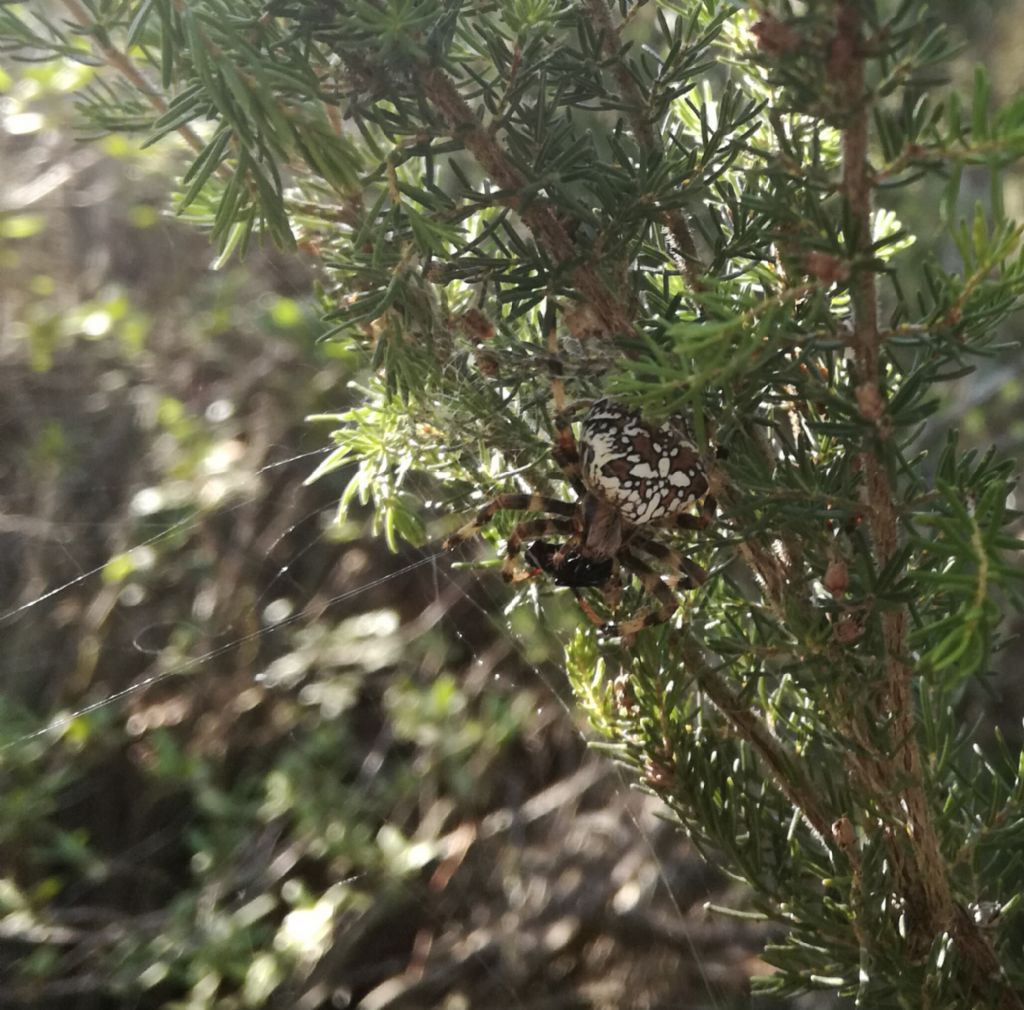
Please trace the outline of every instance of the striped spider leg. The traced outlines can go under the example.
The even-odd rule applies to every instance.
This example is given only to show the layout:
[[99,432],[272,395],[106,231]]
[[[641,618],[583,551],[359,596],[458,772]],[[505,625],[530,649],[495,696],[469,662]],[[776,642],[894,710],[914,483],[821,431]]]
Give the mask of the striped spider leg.
[[[607,625],[601,629],[607,634],[618,635],[629,641],[642,629],[668,622],[679,608],[679,600],[674,590],[677,585],[687,589],[696,589],[705,583],[709,577],[704,568],[683,554],[644,534],[637,534],[619,556],[622,566],[638,578],[646,592],[658,602],[658,606],[627,620]],[[661,574],[640,557],[642,552],[677,574]]]
[[507,581],[520,581],[529,575],[515,570],[515,560],[521,552],[523,541],[528,538],[555,534],[569,536],[575,534],[576,527],[573,521],[578,516],[579,506],[559,499],[539,494],[506,493],[498,496],[480,509],[475,517],[446,539],[442,545],[445,550],[452,550],[475,537],[492,519],[497,512],[505,510],[519,512],[538,513],[561,517],[557,519],[539,519],[520,523],[509,538],[503,568],[503,575]]

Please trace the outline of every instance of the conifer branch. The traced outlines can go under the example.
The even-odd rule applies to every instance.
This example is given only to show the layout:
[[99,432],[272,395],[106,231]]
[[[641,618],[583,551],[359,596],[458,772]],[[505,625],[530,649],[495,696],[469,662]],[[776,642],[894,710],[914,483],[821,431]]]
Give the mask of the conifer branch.
[[[916,727],[912,685],[913,669],[906,659],[908,613],[904,604],[882,612],[887,714],[891,721],[888,754],[866,761],[851,756],[851,766],[877,797],[893,796],[889,812],[897,822],[906,820],[906,840],[914,861],[910,866],[899,852],[902,840],[891,834],[893,861],[907,901],[912,930],[911,945],[923,953],[943,931],[950,931],[966,959],[973,989],[981,997],[1003,976],[994,950],[967,914],[954,903],[947,866],[929,810]],[[875,269],[872,260],[871,210],[874,178],[869,163],[869,104],[865,78],[865,43],[860,0],[838,0],[837,28],[830,55],[829,74],[840,88],[846,121],[842,133],[843,190],[849,211],[853,268],[850,284],[853,321],[852,339],[858,379],[857,398],[863,416],[876,424],[876,449],[861,453],[877,569],[884,569],[898,550],[898,517],[886,464],[879,451],[888,434],[880,361],[882,337],[879,326]],[[1003,986],[996,1005],[1007,1010],[1024,1007],[1021,997]]]
[[[93,17],[78,0],[61,0],[77,23],[87,30],[90,39],[106,63],[123,77],[145,98],[160,115],[167,113],[168,105],[162,95],[157,92],[128,56],[116,48],[96,30],[97,26]],[[203,141],[189,125],[185,124],[176,129],[179,134],[194,151],[201,152],[204,147]]]
[[496,184],[505,192],[501,202],[517,211],[540,245],[558,268],[567,268],[576,287],[594,309],[611,334],[635,334],[634,319],[622,297],[610,288],[591,266],[580,262],[581,253],[548,200],[536,196],[524,197],[527,183],[508,158],[498,142],[482,124],[445,72],[436,66],[421,64],[417,69],[417,77],[429,102],[440,114],[453,137],[461,140]]
[[[588,0],[588,8],[599,33],[603,51],[608,58],[614,61],[616,78],[621,89],[631,128],[637,141],[647,154],[658,154],[661,150],[660,143],[653,130],[647,104],[636,81],[622,59],[622,42],[619,30],[612,22],[605,0]],[[700,290],[704,271],[691,230],[682,211],[677,209],[662,211],[661,218],[674,240],[683,262],[684,272],[692,290]]]
[[[869,129],[862,16],[858,0],[839,0],[837,30],[830,54],[829,75],[840,84],[846,123],[842,133],[843,189],[849,210],[853,267],[850,284],[853,322],[852,341],[855,355],[858,384],[857,394],[862,414],[876,421],[878,441],[884,441],[884,394],[881,387],[877,290],[871,255],[872,182],[868,157]],[[905,661],[907,616],[905,606],[883,612],[882,617],[887,685],[887,708],[892,721],[893,782],[902,782],[901,794],[918,863],[918,886],[924,899],[925,930],[933,936],[948,924],[952,907],[946,870],[927,810],[914,722],[914,709],[910,689],[911,668]],[[862,452],[871,529],[878,570],[884,569],[896,552],[898,541],[897,516],[886,466],[877,451]],[[889,776],[887,770],[880,767],[878,786]]]
[[819,803],[809,781],[802,771],[799,759],[781,743],[771,730],[719,675],[707,665],[697,643],[690,634],[683,632],[682,637],[682,652],[687,670],[694,676],[700,687],[763,761],[779,789],[802,815],[807,823],[824,844],[828,843],[831,833],[830,826],[834,820]]

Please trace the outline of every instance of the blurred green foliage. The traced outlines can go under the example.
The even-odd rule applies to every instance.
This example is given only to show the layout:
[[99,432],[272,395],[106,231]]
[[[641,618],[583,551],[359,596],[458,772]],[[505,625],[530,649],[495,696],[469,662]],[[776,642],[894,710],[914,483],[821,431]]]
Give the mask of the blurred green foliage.
[[[49,64],[7,66],[0,77],[8,190],[0,217],[5,315],[0,343],[4,475],[19,477],[3,494],[0,560],[3,568],[0,721],[0,965],[6,997],[40,1006],[260,1007],[277,991],[297,991],[329,948],[375,979],[358,950],[369,929],[423,894],[425,869],[442,857],[451,819],[488,806],[496,769],[519,740],[533,703],[530,693],[468,693],[447,665],[448,645],[434,634],[407,641],[398,610],[352,588],[384,570],[362,544],[363,523],[334,531],[331,483],[300,490],[317,454],[316,435],[303,429],[303,415],[337,402],[346,372],[315,343],[322,330],[304,272],[260,256],[253,265],[211,277],[204,245],[167,222],[159,195],[177,158],[112,136],[95,148],[70,138],[67,100],[94,77],[91,68],[60,59]],[[341,564],[304,552],[330,542]],[[351,601],[320,617],[332,595]],[[406,611],[420,593],[406,580]],[[421,675],[423,661],[439,667],[429,679]],[[445,806],[425,825],[426,808]]]

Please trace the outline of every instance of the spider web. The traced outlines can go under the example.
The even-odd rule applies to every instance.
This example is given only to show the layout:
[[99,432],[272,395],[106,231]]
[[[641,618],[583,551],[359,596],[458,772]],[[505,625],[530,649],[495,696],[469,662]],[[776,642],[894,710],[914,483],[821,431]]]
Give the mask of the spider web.
[[[210,676],[219,670],[217,661],[278,635],[330,617],[331,612],[357,610],[359,601],[372,598],[389,585],[426,569],[431,573],[433,586],[427,608],[433,611],[423,624],[448,619],[456,600],[483,624],[518,667],[526,670],[550,701],[542,702],[541,710],[553,704],[578,740],[585,740],[585,732],[574,723],[572,707],[565,696],[564,673],[551,663],[531,660],[534,645],[497,613],[502,608],[494,596],[495,582],[472,569],[452,569],[451,558],[434,543],[421,550],[406,552],[398,566],[383,574],[369,577],[325,599],[313,599],[287,615],[240,634],[229,634],[219,644],[169,665],[159,663],[162,650],[146,643],[153,628],[144,628],[135,636],[134,649],[153,658],[154,667],[124,687],[104,692],[102,696],[59,713],[41,725],[10,739],[0,747],[0,761],[14,749],[41,742],[53,748],[80,720],[142,700],[155,689]],[[596,816],[586,796],[599,784],[619,795],[623,812],[657,872],[661,904],[670,909],[674,925],[663,916],[657,920],[661,942],[673,942],[688,947],[698,975],[698,986],[711,1007],[723,1006],[722,988],[712,982],[703,965],[707,952],[698,948],[690,930],[690,921],[675,896],[679,866],[670,866],[665,855],[667,830],[651,820],[651,806],[628,802],[629,786],[617,769],[609,780],[607,763],[592,758],[578,774],[584,776],[576,798],[559,779],[550,788],[581,803],[580,815],[588,825]],[[37,617],[41,610],[58,607],[64,594],[102,579],[104,566],[97,566],[48,589],[0,614],[0,630]],[[254,615],[284,582],[300,559],[315,548],[322,550],[329,531],[321,529],[304,544],[291,549],[245,613]],[[161,544],[165,540],[189,532],[210,518],[197,510],[133,545],[128,550]],[[639,924],[643,917],[630,904],[636,885],[624,880],[609,896],[623,907],[623,921]],[[480,954],[480,962],[515,1005],[528,1006],[507,985],[503,975]],[[293,521],[275,540],[275,548],[323,508],[319,507]],[[260,467],[260,475],[320,453],[298,453]],[[450,634],[472,654],[478,646],[462,627],[453,626]],[[531,826],[541,814],[522,813],[544,802],[533,797],[514,815]],[[259,497],[252,494],[217,511],[227,518]],[[492,677],[497,687],[508,675],[497,668]],[[265,669],[253,674],[254,685],[265,680]],[[474,655],[473,666],[489,662],[485,656]],[[549,925],[557,940],[558,922]],[[455,509],[462,503],[448,502]]]
[[[438,633],[463,647],[457,671],[473,704],[485,711],[492,697],[508,704],[527,694],[537,709],[521,733],[543,757],[507,770],[519,794],[489,804],[476,820],[474,841],[460,846],[456,830],[440,832],[439,866],[429,879],[440,901],[466,877],[456,910],[466,921],[418,932],[393,977],[429,982],[431,946],[437,962],[472,961],[505,1005],[533,1005],[495,952],[516,951],[516,937],[500,922],[506,912],[542,943],[542,965],[570,955],[586,929],[597,929],[638,965],[668,972],[690,952],[684,981],[703,1006],[721,1007],[727,997],[704,966],[718,955],[694,934],[678,893],[691,905],[704,878],[676,832],[654,818],[655,804],[632,792],[620,771],[594,752],[584,757],[586,736],[573,710],[558,660],[537,657],[536,627],[523,629],[514,615],[499,616],[510,600],[494,578],[454,564],[436,542],[393,558],[360,542],[336,544],[332,526],[319,521],[334,511],[326,492],[313,503],[300,483],[324,449],[298,453],[288,442],[275,448],[280,457],[252,468],[253,479],[279,474],[296,507],[263,550],[267,563],[251,581],[259,593],[223,614],[196,615],[196,600],[169,587],[164,608],[132,605],[109,576],[109,557],[151,552],[161,561],[195,553],[206,536],[212,553],[253,553],[256,542],[231,536],[271,494],[268,489],[233,491],[217,508],[189,508],[173,519],[146,515],[126,530],[116,514],[118,488],[85,478],[77,489],[84,498],[108,502],[110,521],[73,510],[60,525],[51,547],[64,555],[65,577],[54,577],[55,563],[39,575],[19,572],[22,593],[0,616],[8,695],[29,694],[18,721],[0,705],[5,740],[0,745],[0,774],[89,760],[103,729],[127,751],[125,765],[151,757],[162,733],[188,732],[197,746],[216,747],[216,734],[246,714],[231,707],[235,700],[259,693],[266,708],[278,700],[296,701],[318,683],[307,671],[291,677],[280,662],[300,652],[301,636],[326,626],[367,622],[368,631],[354,635],[358,647],[393,636],[409,647]],[[193,826],[170,817],[147,825],[143,839],[115,848],[120,861],[141,879],[151,858],[176,845]],[[378,739],[363,742],[359,781],[369,792],[387,782],[394,750],[384,712],[369,712]],[[74,671],[96,602],[104,598],[110,611],[98,617],[128,633],[109,643],[102,638],[91,675],[77,680]],[[453,945],[473,941],[473,892],[497,888],[479,907],[486,907],[490,945],[461,954]],[[525,382],[547,368],[540,348],[511,347],[522,359],[502,361],[504,372]],[[437,916],[416,879],[390,878],[425,923]],[[373,617],[395,609],[418,586],[417,611],[375,633]],[[554,612],[560,595],[573,620],[581,620],[567,594],[539,583],[533,601],[544,612]],[[604,365],[569,347],[561,365],[591,380]],[[6,515],[0,536],[31,538],[39,525],[31,517]],[[592,979],[612,976],[608,953],[595,952],[585,966]],[[437,673],[425,648],[410,674],[425,683]],[[104,561],[80,565],[86,539],[97,540]],[[282,738],[298,749],[312,733],[303,723]],[[380,886],[370,870],[345,876],[340,883]],[[306,700],[332,726],[329,697]],[[258,895],[244,883],[230,899],[233,908]],[[21,632],[34,627],[45,630],[34,636],[43,648],[23,645]],[[658,947],[661,963],[641,956],[637,942]],[[441,502],[445,514],[470,508],[468,500]],[[129,495],[147,488],[142,476],[123,483]],[[86,784],[102,795],[111,777]],[[343,568],[358,553],[369,555],[365,564]],[[608,995],[592,992],[592,1005],[608,1005]],[[142,787],[132,802],[154,802]],[[336,558],[336,569],[313,563]],[[498,865],[518,853],[514,867]],[[544,761],[565,767],[540,768]]]

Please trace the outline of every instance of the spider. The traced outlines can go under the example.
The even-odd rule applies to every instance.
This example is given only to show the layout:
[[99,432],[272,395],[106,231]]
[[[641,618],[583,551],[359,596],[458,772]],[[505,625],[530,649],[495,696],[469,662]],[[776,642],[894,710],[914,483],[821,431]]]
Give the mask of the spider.
[[[518,523],[508,540],[502,575],[509,581],[518,581],[543,570],[556,584],[571,588],[588,617],[606,633],[630,638],[643,628],[669,621],[679,605],[671,587],[641,555],[680,572],[671,582],[691,589],[706,581],[707,573],[697,564],[654,538],[653,529],[699,529],[708,524],[712,504],[709,500],[701,517],[683,511],[706,496],[708,478],[695,446],[673,422],[656,428],[636,412],[606,397],[594,403],[582,420],[578,447],[563,412],[556,414],[558,442],[553,455],[580,500],[571,503],[539,494],[501,494],[482,508],[479,513],[444,542],[449,551],[475,536],[501,510],[548,514],[549,518],[531,519]],[[613,607],[620,588],[619,569],[633,573],[659,606],[621,623],[604,622],[587,604],[579,590],[599,587]],[[521,572],[515,564],[521,553],[536,571]],[[556,536],[564,539],[559,546],[543,538]],[[524,551],[525,541],[536,538]]]

